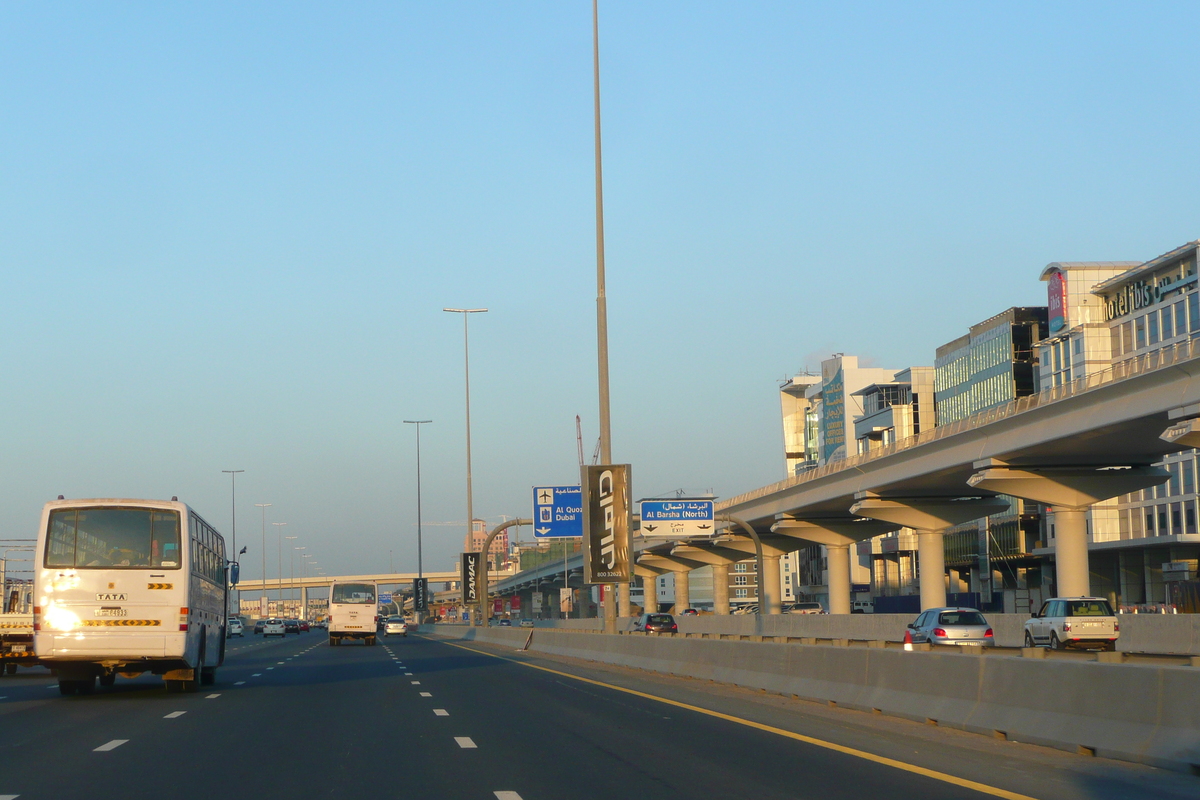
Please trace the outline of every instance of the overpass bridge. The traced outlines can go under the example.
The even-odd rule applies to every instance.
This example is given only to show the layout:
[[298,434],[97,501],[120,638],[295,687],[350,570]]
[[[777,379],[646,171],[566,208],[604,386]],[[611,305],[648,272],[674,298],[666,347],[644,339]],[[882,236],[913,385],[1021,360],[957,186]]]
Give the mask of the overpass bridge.
[[[1093,503],[1166,482],[1170,473],[1152,464],[1173,452],[1200,446],[1200,339],[1190,340],[1133,359],[862,454],[837,461],[718,503],[718,513],[747,522],[761,538],[765,559],[763,593],[771,602],[764,612],[777,612],[780,595],[778,557],[812,543],[825,545],[829,556],[830,612],[850,612],[849,547],[857,542],[904,527],[917,531],[921,608],[946,604],[943,534],[952,527],[1002,510],[1001,494],[1049,505],[1055,516],[1054,558],[1059,595],[1084,595],[1089,593],[1087,511]],[[646,582],[668,571],[676,573],[677,604],[687,606],[687,572],[700,566],[713,566],[717,613],[728,612],[728,565],[754,554],[754,543],[730,526],[710,539],[673,542],[642,541],[635,544],[636,572]],[[527,591],[544,583],[562,585],[562,563],[541,566],[491,584],[498,593]],[[1155,537],[1156,542],[1200,543],[1200,533]],[[583,560],[577,555],[569,566],[573,585]]]
[[[235,589],[244,592],[254,592],[273,591],[301,588],[309,589],[326,588],[335,581],[342,582],[359,582],[392,585],[410,584],[418,575],[415,571],[403,573],[384,573],[359,575],[315,576],[288,578],[268,578],[265,582],[261,580],[240,580]],[[442,571],[444,572],[425,572],[423,576],[432,582],[458,581],[460,577],[458,572]]]

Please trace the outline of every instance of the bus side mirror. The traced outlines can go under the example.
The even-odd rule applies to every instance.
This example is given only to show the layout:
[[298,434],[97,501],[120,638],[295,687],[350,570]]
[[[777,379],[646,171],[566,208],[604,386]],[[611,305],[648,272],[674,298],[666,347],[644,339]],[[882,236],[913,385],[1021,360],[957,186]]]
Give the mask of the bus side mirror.
[[240,569],[240,565],[236,562],[231,562],[229,566],[229,579],[231,585],[235,586],[239,583]]

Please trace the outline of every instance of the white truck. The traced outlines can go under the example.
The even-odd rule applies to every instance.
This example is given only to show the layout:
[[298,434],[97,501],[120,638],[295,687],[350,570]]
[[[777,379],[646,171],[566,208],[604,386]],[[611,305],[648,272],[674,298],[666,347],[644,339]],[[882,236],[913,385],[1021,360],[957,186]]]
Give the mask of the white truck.
[[33,613],[0,613],[0,675],[4,674],[11,675],[16,673],[18,666],[34,666],[37,662],[33,644],[34,622]]
[[329,605],[329,645],[337,646],[347,639],[362,639],[367,646],[376,645],[377,627],[377,588],[374,583],[356,582],[335,582],[331,585]]

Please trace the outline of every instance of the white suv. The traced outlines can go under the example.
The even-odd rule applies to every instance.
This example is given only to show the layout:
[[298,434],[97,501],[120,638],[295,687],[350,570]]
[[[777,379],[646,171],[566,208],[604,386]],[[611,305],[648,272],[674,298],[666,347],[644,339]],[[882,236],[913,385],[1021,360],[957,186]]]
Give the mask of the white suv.
[[1024,623],[1024,640],[1026,648],[1044,644],[1056,651],[1067,648],[1115,650],[1119,635],[1119,623],[1107,599],[1096,597],[1051,598]]

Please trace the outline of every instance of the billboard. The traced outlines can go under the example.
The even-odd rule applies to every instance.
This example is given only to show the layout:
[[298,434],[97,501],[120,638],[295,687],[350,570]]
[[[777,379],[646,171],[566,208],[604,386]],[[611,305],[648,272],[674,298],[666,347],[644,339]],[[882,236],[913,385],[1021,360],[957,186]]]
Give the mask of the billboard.
[[610,465],[585,465],[581,467],[582,506],[584,510],[583,529],[584,582],[588,584],[630,583],[632,575],[629,542],[629,532],[632,525],[632,507],[630,501],[631,466],[627,464]]
[[1056,271],[1051,276],[1048,282],[1048,307],[1049,329],[1050,333],[1054,334],[1066,327],[1067,317],[1067,283],[1065,277],[1061,271]]
[[822,461],[826,463],[836,458],[844,457],[847,453],[846,427],[845,386],[844,373],[839,362],[836,373],[823,384],[822,395],[821,433],[822,437]]
[[461,554],[460,576],[463,604],[472,605],[479,603],[479,594],[480,588],[479,581],[481,562],[481,554],[477,552],[465,552]]
[[415,578],[413,583],[414,611],[425,612],[428,610],[428,579],[424,578]]

